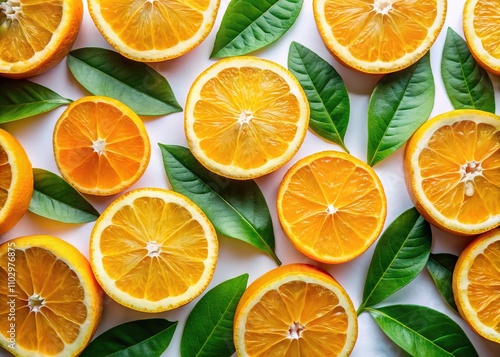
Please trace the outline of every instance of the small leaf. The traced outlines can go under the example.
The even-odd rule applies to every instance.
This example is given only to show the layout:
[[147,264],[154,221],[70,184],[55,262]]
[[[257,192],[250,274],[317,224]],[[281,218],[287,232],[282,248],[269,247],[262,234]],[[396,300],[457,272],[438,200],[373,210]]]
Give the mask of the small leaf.
[[100,216],[99,212],[75,189],[61,177],[49,171],[43,169],[33,168],[34,178],[34,189],[29,208],[30,211],[41,216],[66,223],[82,223],[94,221]]
[[235,351],[233,340],[233,322],[236,308],[240,299],[246,288],[248,279],[248,273],[226,281],[218,285],[206,293],[195,306],[187,318],[181,341],[181,357],[203,356],[212,357],[210,356],[227,357],[232,356]]
[[451,28],[448,29],[443,51],[441,66],[441,73],[445,88],[453,106],[456,109],[476,109],[495,113],[495,97],[492,82],[488,74],[476,61],[472,56],[465,40]]
[[121,101],[130,107],[139,115],[162,115],[182,111],[182,107],[178,103],[168,82],[162,75],[146,64],[130,60],[113,51],[100,48],[81,48],[70,52],[68,56],[67,61],[70,70],[80,84],[93,94],[111,97]]
[[274,251],[274,234],[270,212],[264,197],[257,184],[252,180],[232,180],[215,174],[209,171],[198,162],[187,148],[179,146],[159,144],[162,154],[166,173],[171,186],[176,191],[188,197],[202,209],[210,220],[219,234],[244,241],[267,253],[280,265],[281,263]]
[[288,58],[288,65],[289,69],[298,80],[307,95],[311,111],[310,129],[324,139],[339,144],[346,152],[350,152],[346,148],[343,140],[348,126],[350,111],[350,106],[349,97],[346,88],[342,79],[334,68],[327,62],[315,53],[306,47],[296,42],[292,42],[290,48]]
[[176,328],[178,322],[173,322],[160,318],[151,318],[153,319],[138,320],[125,323],[112,328],[95,338],[84,350],[78,357],[93,357],[97,356],[102,357],[110,356],[117,357],[135,357],[139,356],[148,357],[160,357],[170,343]]
[[372,166],[383,160],[397,150],[407,141],[420,125],[428,119],[434,106],[435,88],[429,52],[415,64],[401,71],[385,75],[378,83],[371,96],[368,109],[368,139],[367,162]]
[[463,357],[473,357],[478,355],[472,344],[460,326],[447,316],[442,313],[426,307],[415,305],[395,305],[376,309],[372,308],[367,309],[380,327],[387,336],[400,347],[413,356],[452,357],[450,356]]
[[22,119],[50,111],[62,105],[69,104],[72,100],[62,97],[50,89],[31,81],[25,80],[16,80],[7,78],[0,76],[0,123],[4,123],[17,120]]
[[211,58],[220,58],[247,54],[261,48],[274,42],[284,35],[294,23],[301,10],[303,0],[262,0],[258,1],[250,0],[231,0],[222,19],[220,27],[216,35],[213,49],[211,54]]
[[432,242],[432,237],[430,225],[418,212],[414,207],[404,212],[392,222],[382,235],[377,244],[368,271],[363,293],[363,302],[358,310],[358,314],[362,312],[366,306],[372,306],[381,302],[398,290],[410,283],[420,272],[424,268],[429,256]]
[[458,257],[454,255],[442,253],[440,254],[431,254],[427,264],[427,268],[432,278],[441,294],[450,307],[459,313],[455,302],[452,287],[452,281],[453,273]]

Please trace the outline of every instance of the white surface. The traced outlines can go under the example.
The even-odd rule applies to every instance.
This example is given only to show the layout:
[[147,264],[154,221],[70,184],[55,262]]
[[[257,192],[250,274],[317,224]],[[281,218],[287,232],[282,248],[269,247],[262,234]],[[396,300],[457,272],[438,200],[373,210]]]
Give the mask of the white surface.
[[[288,33],[275,43],[253,54],[274,61],[286,67],[288,50],[291,40],[296,41],[310,48],[332,64],[343,78],[349,93],[351,104],[350,120],[345,141],[352,154],[366,162],[367,123],[367,109],[370,94],[380,77],[357,73],[345,68],[334,60],[323,45],[313,18],[311,0],[305,0],[302,11],[297,21]],[[58,173],[54,160],[51,140],[54,124],[65,108],[61,107],[49,113],[0,126],[16,136],[22,142],[34,166]],[[209,57],[217,30],[229,0],[222,0],[216,24],[208,38],[193,51],[177,59],[151,65],[168,79],[179,102],[184,107],[189,87],[199,73],[214,62]],[[473,333],[464,322],[444,302],[425,269],[415,281],[388,299],[384,304],[418,304],[428,306],[445,313],[457,322],[468,335],[481,357],[500,356],[500,345],[488,341]],[[250,273],[249,283],[277,265],[270,258],[243,242],[221,237],[219,262],[210,288],[225,280],[244,273]],[[151,186],[168,187],[160,153],[157,143],[186,145],[183,129],[183,113],[176,113],[162,117],[143,117],[151,139],[152,147],[151,163],[143,176],[132,188]],[[309,132],[301,149],[288,165],[257,181],[265,195],[273,217],[277,254],[284,263],[303,262],[317,264],[298,253],[283,234],[275,214],[275,200],[280,181],[287,169],[301,157],[325,149],[340,149],[337,145],[328,143]],[[93,223],[78,225],[63,224],[40,217],[28,212],[16,227],[1,237],[3,241],[19,236],[35,234],[51,234],[67,240],[87,255],[89,236]],[[106,296],[103,317],[97,334],[126,321],[155,317],[162,317],[179,322],[172,342],[163,356],[179,356],[180,339],[186,318],[198,299],[185,306],[170,312],[154,315],[137,312],[121,306]],[[386,190],[388,205],[386,226],[404,211],[412,206],[405,186],[402,168],[402,148],[392,156],[375,166]],[[451,26],[462,35],[461,12],[464,0],[449,0],[446,24],[431,51],[431,57],[436,86],[436,99],[432,116],[453,109],[443,87],[440,72],[441,55],[447,27]],[[384,336],[367,312],[359,317],[359,335],[352,356],[358,357],[373,356],[402,356],[401,350]],[[364,281],[373,250],[373,245],[366,253],[351,262],[334,266],[323,265],[344,287],[352,299],[356,308],[360,305]],[[64,61],[49,72],[31,79],[64,96],[75,100],[88,94],[71,76]],[[85,9],[84,21],[74,48],[93,46],[110,48],[96,28]],[[434,240],[432,251],[458,254],[471,238],[456,237],[433,229]],[[101,212],[116,196],[102,198],[88,196],[89,201]],[[496,93],[497,106],[500,106],[500,81],[497,76],[493,80]],[[4,351],[0,349],[0,356],[7,356]]]

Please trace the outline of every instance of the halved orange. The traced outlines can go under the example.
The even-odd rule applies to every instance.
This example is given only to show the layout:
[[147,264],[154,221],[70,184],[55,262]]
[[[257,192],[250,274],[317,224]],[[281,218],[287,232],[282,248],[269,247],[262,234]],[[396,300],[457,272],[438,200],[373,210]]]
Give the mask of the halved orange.
[[61,116],[56,123],[53,135],[53,143],[55,160],[62,177],[82,193],[97,195],[111,195],[122,191],[134,184],[143,174],[146,169],[150,159],[151,150],[148,134],[142,121],[135,112],[124,104],[114,99],[100,96],[88,96],[71,103]]
[[201,209],[184,196],[169,190],[158,188],[142,188],[130,191],[115,200],[101,215],[92,230],[90,244],[90,259],[95,276],[106,292],[119,303],[132,309],[148,312],[157,312],[169,310],[188,303],[202,293],[212,279],[218,255],[218,240],[213,226]]
[[409,192],[419,212],[431,223],[442,230],[461,235],[473,235],[483,233],[500,225],[500,117],[490,113],[469,109],[465,110],[456,110],[439,115],[423,124],[414,134],[407,143],[404,160],[405,175]]
[[285,233],[297,250],[314,260],[326,263],[340,263],[352,260],[363,253],[380,235],[386,219],[387,205],[384,189],[375,171],[368,165],[350,154],[334,151],[322,151],[301,159],[288,170],[280,185],[277,198],[277,212],[280,223]]
[[0,74],[8,77],[21,78],[33,76],[44,72],[59,63],[69,52],[78,34],[82,20],[83,12],[82,0],[53,0],[49,1],[29,0],[7,0],[0,2]]
[[480,335],[495,342],[500,343],[500,296],[498,292],[500,284],[500,229],[495,229],[478,237],[461,253],[454,270],[452,286],[456,303],[461,315],[473,330]]
[[0,289],[0,345],[16,356],[56,356],[60,357],[77,356],[92,338],[100,320],[102,309],[102,290],[95,280],[88,261],[75,247],[63,240],[52,236],[36,235],[17,238],[3,243],[0,247],[0,275],[2,283]]
[[305,264],[290,264],[271,270],[255,280],[243,294],[236,309],[233,335],[237,354],[241,357],[330,356],[348,356],[354,347],[357,338],[358,324],[353,304],[347,293],[337,281],[324,270]]
[[309,106],[305,94],[297,80],[288,70],[273,62],[255,57],[243,56],[220,60],[203,72],[196,80],[189,91],[185,111],[185,131],[189,147],[196,158],[208,169],[222,176],[237,179],[249,179],[259,177],[274,171],[290,160],[302,144],[308,128],[309,118]]
[[428,0],[410,1],[388,0],[314,0],[313,4],[315,20],[320,34],[330,52],[342,63],[352,69],[367,73],[385,73],[394,72],[405,68],[416,62],[427,53],[437,38],[444,24],[447,8],[447,0]]
[[197,47],[209,34],[214,24],[219,6],[220,0],[132,0],[128,1],[112,0],[88,0],[88,9],[95,24],[103,36],[119,53],[133,60],[147,62],[156,62],[178,57]]

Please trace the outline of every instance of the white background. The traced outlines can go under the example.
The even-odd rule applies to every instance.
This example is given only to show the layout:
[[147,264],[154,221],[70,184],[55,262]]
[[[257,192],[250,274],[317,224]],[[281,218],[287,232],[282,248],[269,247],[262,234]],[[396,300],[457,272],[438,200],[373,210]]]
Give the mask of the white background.
[[[347,69],[334,60],[325,47],[317,31],[312,12],[312,0],[305,0],[301,13],[291,30],[275,43],[253,54],[274,61],[286,67],[288,50],[291,41],[296,41],[308,47],[332,64],[343,78],[349,93],[351,104],[350,120],[345,140],[351,154],[366,162],[367,124],[367,108],[370,95],[380,76],[361,74]],[[34,166],[59,173],[53,158],[52,135],[54,124],[65,108],[61,107],[51,112],[0,126],[19,138]],[[198,74],[215,61],[209,59],[217,30],[229,0],[222,0],[216,23],[208,38],[197,48],[180,58],[151,65],[168,79],[179,102],[184,107],[188,89]],[[288,168],[300,158],[315,152],[328,149],[342,150],[338,145],[325,142],[309,131],[303,145],[297,154],[286,166],[267,176],[257,180],[270,208],[273,219],[277,254],[284,264],[298,262],[317,264],[296,251],[284,235],[276,217],[275,202],[279,183]],[[445,313],[462,327],[482,357],[500,356],[500,345],[488,341],[473,333],[459,316],[444,303],[426,270],[414,281],[382,304],[417,304],[427,306]],[[249,272],[249,283],[267,271],[276,267],[272,259],[245,243],[220,236],[220,254],[218,264],[210,288],[225,280]],[[160,117],[143,117],[151,139],[152,153],[150,164],[142,178],[133,187],[168,187],[160,153],[157,143],[177,144],[187,146],[183,130],[183,112]],[[77,247],[87,256],[89,236],[93,223],[78,225],[65,224],[46,219],[28,212],[15,227],[0,238],[2,242],[19,236],[35,234],[51,234],[64,239]],[[103,315],[97,334],[126,321],[156,317],[162,317],[179,322],[173,340],[163,356],[180,356],[180,340],[186,318],[199,298],[183,307],[166,313],[154,314],[140,313],[121,306],[106,296]],[[404,211],[412,206],[405,185],[402,168],[402,148],[390,157],[375,166],[375,170],[381,178],[387,194],[388,208],[386,226]],[[447,28],[451,27],[463,35],[461,14],[464,0],[450,0],[445,26],[431,50],[432,65],[436,86],[436,98],[432,116],[451,110],[452,106],[444,90],[440,72],[440,61]],[[366,312],[359,317],[359,335],[352,356],[358,357],[373,356],[403,356],[402,351],[385,336]],[[373,252],[374,245],[366,253],[350,262],[339,265],[320,265],[333,275],[348,292],[356,308],[360,305],[365,277]],[[71,75],[64,61],[45,74],[32,78],[35,82],[45,85],[65,97],[75,100],[88,94]],[[85,5],[83,24],[74,47],[110,47],[95,27]],[[445,252],[457,255],[471,239],[450,235],[433,228],[433,253]],[[101,212],[118,195],[104,198],[87,196],[88,200]],[[496,94],[497,106],[500,106],[500,80],[492,75]],[[7,356],[6,352],[0,349],[0,356]]]

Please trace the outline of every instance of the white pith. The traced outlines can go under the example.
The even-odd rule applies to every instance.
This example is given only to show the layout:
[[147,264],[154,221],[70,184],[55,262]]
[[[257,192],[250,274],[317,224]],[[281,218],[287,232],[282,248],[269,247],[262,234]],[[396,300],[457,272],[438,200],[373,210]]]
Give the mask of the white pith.
[[[0,3],[0,7],[1,11],[5,14],[7,20],[10,21],[18,20],[19,16],[21,12],[21,6],[20,1],[7,0],[6,2]],[[5,24],[0,24],[2,26]],[[6,24],[7,26],[10,24]]]
[[97,138],[99,139],[95,140],[92,144],[93,151],[100,155],[104,154],[106,151],[106,143],[105,139]]
[[41,308],[45,306],[45,299],[38,294],[32,294],[28,299],[28,305],[30,312],[38,313],[41,309]]
[[395,0],[375,0],[373,6],[373,7],[375,11],[376,12],[383,15],[387,15],[392,9],[392,5],[394,1]]

